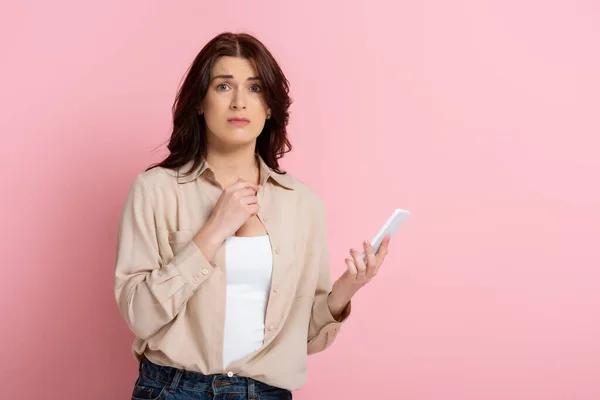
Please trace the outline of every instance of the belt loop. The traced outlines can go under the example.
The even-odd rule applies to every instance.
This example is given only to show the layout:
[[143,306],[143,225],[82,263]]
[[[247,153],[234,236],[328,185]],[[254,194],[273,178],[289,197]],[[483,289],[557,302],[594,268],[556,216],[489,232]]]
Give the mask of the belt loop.
[[248,399],[253,399],[256,397],[255,390],[255,383],[253,379],[251,378],[247,378],[248,382]]
[[177,369],[172,381],[169,385],[168,383],[167,389],[171,392],[174,392],[177,388],[179,384],[181,378],[183,374],[183,371],[179,369]]

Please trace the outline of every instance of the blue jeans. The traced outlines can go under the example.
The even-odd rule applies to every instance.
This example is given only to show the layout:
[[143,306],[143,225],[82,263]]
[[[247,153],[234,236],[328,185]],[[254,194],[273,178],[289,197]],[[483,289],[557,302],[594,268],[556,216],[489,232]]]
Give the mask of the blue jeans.
[[132,400],[249,400],[253,399],[260,400],[288,400],[293,398],[290,391],[272,386],[249,378],[237,376],[229,377],[224,374],[204,375],[200,373],[161,366],[153,363],[143,357],[140,364],[139,375],[133,391]]

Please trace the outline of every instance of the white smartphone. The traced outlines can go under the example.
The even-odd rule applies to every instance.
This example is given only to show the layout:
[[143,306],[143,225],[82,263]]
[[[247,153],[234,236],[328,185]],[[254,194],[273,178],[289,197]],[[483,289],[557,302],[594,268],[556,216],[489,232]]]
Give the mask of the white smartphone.
[[[410,214],[410,212],[406,210],[402,209],[395,209],[392,214],[383,225],[379,231],[374,237],[371,241],[374,253],[378,253],[377,252],[385,236],[390,235],[391,237],[398,231],[400,227],[406,220]],[[363,250],[362,257],[364,258],[366,254]]]

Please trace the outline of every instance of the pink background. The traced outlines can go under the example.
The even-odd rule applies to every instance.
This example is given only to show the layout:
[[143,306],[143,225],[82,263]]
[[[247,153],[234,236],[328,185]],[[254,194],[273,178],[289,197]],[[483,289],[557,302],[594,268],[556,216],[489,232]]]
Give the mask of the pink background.
[[182,74],[205,42],[224,29],[256,34],[275,54],[290,79],[294,101],[290,131],[294,149],[282,162],[286,169],[318,190],[327,202],[333,276],[342,273],[347,249],[374,234],[394,207],[408,208],[413,214],[392,243],[391,252],[378,278],[356,296],[352,315],[332,349],[310,358],[309,381],[294,397],[300,399],[424,399],[600,399],[600,22],[600,5],[592,0],[537,1],[354,1],[307,2],[255,1],[214,2],[114,1],[20,1],[1,5],[1,87],[2,249],[0,372],[3,399],[127,399],[138,371],[130,352],[132,337],[116,308],[112,292],[117,218],[133,176],[164,155],[161,145],[169,134],[171,105]]

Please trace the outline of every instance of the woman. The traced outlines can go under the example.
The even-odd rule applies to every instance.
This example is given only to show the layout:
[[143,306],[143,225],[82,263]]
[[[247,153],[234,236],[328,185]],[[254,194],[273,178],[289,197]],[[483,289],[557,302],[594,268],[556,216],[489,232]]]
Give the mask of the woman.
[[286,132],[290,102],[287,79],[265,45],[248,34],[221,33],[200,51],[190,68],[174,103],[174,126],[166,159],[135,177],[123,209],[119,231],[114,292],[121,312],[136,337],[132,348],[140,367],[132,399],[290,399],[292,391],[302,386],[306,377],[306,356],[326,349],[334,340],[342,322],[349,316],[351,297],[376,274],[388,250],[389,237],[375,255],[367,240],[364,245],[367,255],[365,261],[355,249],[346,260],[347,271],[331,286],[324,206],[320,196],[306,185],[279,169],[278,159],[291,149]]

